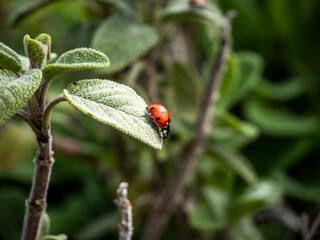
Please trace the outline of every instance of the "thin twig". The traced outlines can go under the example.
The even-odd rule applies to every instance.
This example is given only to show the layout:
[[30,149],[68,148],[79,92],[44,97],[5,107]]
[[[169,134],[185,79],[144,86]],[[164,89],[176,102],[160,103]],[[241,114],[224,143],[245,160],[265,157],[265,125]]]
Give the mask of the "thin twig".
[[34,123],[37,128],[41,128],[41,120],[40,120],[42,116],[41,112],[38,105],[35,95],[33,95],[27,102],[30,114],[32,119]]
[[162,230],[176,203],[176,199],[183,186],[184,181],[186,176],[189,172],[194,163],[201,153],[206,134],[210,128],[209,122],[211,114],[211,104],[216,100],[215,93],[216,87],[218,84],[224,69],[226,58],[230,45],[230,22],[233,15],[229,14],[226,18],[226,20],[222,27],[222,34],[220,42],[220,47],[215,61],[212,70],[209,83],[203,96],[202,102],[196,128],[196,136],[185,146],[181,156],[181,163],[177,174],[169,181],[162,198],[159,203],[147,224],[146,230],[142,238],[144,240],[154,240],[159,239]]
[[43,127],[45,130],[50,128],[50,119],[53,108],[59,103],[66,100],[63,94],[59,94],[59,95],[55,97],[55,98],[48,102],[48,103],[45,108],[43,115],[43,121],[42,119],[43,125]]
[[35,160],[35,172],[33,180],[32,188],[30,194],[29,199],[26,200],[26,211],[24,221],[22,240],[36,240],[39,230],[40,223],[42,215],[46,208],[46,203],[47,193],[51,172],[52,165],[54,161],[53,157],[45,160],[41,159],[37,156]]
[[54,79],[46,79],[42,85],[40,86],[39,91],[39,97],[40,109],[43,109],[45,104],[47,92],[51,84]]
[[121,215],[121,222],[119,225],[119,240],[131,240],[132,235],[133,233],[132,212],[132,206],[130,202],[127,198],[127,191],[128,183],[125,182],[121,182],[117,190],[117,197],[114,201],[117,205],[119,208]]
[[63,95],[59,95],[48,103],[43,113],[37,108],[38,104],[33,97],[29,102],[29,106],[31,113],[31,121],[36,123],[35,128],[37,129],[36,136],[38,151],[35,160],[35,172],[29,197],[26,202],[26,208],[22,236],[22,240],[36,240],[39,232],[39,228],[42,216],[46,208],[46,201],[49,182],[50,179],[52,166],[54,162],[52,147],[52,137],[50,131],[50,125],[49,123],[52,110],[55,105],[64,100]]

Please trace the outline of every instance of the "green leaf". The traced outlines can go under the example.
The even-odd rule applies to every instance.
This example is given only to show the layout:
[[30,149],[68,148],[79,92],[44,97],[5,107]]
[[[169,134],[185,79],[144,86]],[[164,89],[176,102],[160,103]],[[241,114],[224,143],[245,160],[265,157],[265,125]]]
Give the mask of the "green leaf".
[[55,235],[48,235],[42,238],[41,240],[66,240],[69,238],[64,234],[61,234],[57,235],[53,236]]
[[24,56],[20,55],[18,55],[19,58],[21,62],[21,72],[24,73],[30,69],[30,63],[28,58]]
[[34,69],[35,70],[30,70],[23,75],[19,78],[14,79],[12,74],[8,74],[8,71],[4,70],[0,70],[0,77],[1,75],[0,82],[0,125],[1,125],[13,116],[28,100],[34,93],[37,89],[41,81],[42,74],[40,70]]
[[119,71],[129,65],[149,50],[156,44],[158,37],[155,29],[146,25],[137,22],[133,19],[127,16],[117,14],[109,18],[101,24],[95,33],[92,43],[92,47],[103,52],[108,55],[112,64],[105,72],[109,74]]
[[223,123],[234,128],[235,129],[240,133],[248,138],[253,138],[257,137],[258,133],[258,129],[252,124],[241,121],[238,117],[234,115],[229,112],[225,111],[220,111],[215,113],[220,117],[220,121],[223,121]]
[[109,80],[92,79],[90,80],[83,80],[71,83],[65,91],[64,89],[64,94],[69,103],[87,115],[99,121],[109,125],[145,143],[157,149],[161,149],[162,143],[159,133],[159,129],[149,117],[146,111],[147,104],[145,102],[134,90],[129,87]]
[[25,53],[28,57],[32,68],[38,68],[42,69],[46,64],[47,55],[48,47],[39,41],[32,39],[31,39],[29,35],[25,35],[24,39],[23,40]]
[[4,44],[0,42],[0,67],[14,72],[19,72],[21,68],[21,62],[19,58],[17,53],[10,48]]
[[290,112],[285,108],[270,104],[265,101],[260,100],[262,99],[252,97],[247,100],[244,106],[244,112],[247,118],[258,125],[262,131],[266,134],[270,136],[285,137],[294,137],[313,134],[317,133],[320,129],[319,124],[319,117],[315,115],[297,115]]
[[228,68],[226,73],[219,87],[219,94],[220,98],[218,99],[217,106],[221,108],[229,108],[240,100],[244,98],[249,91],[256,87],[261,79],[262,69],[263,64],[262,60],[260,56],[254,53],[250,52],[241,52],[230,56],[231,57],[228,64]]
[[273,205],[279,200],[283,193],[283,189],[277,182],[269,180],[264,180],[248,187],[244,192],[237,196],[232,197],[232,199],[230,211],[230,215],[231,219],[235,220],[244,216],[254,211],[263,207],[267,207]]
[[238,174],[246,181],[251,184],[257,182],[257,175],[254,169],[250,163],[244,156],[237,152],[233,150],[223,147],[212,146],[209,150],[209,154],[215,158],[217,160],[225,164]]
[[220,110],[215,111],[215,116],[212,117],[216,118],[215,125],[209,134],[209,138],[213,143],[215,145],[224,146],[228,148],[236,150],[241,148],[248,144],[258,137],[260,133],[258,127],[253,124],[249,122],[244,121],[238,118],[238,117],[223,109],[218,109]]
[[50,58],[51,52],[51,36],[47,34],[42,33],[41,35],[40,33],[40,35],[36,37],[36,40],[40,42],[44,45],[45,45],[47,49],[47,54],[46,52],[47,57],[47,61],[49,61],[51,57]]
[[255,90],[256,93],[262,97],[263,97],[269,100],[282,101],[287,101],[295,98],[299,96],[307,90],[305,82],[306,83],[305,79],[304,79],[300,77],[296,77],[276,84],[269,81],[265,80],[260,83]]
[[43,70],[44,78],[48,80],[48,79],[52,79],[58,75],[64,72],[69,71],[89,69],[107,68],[110,64],[108,57],[103,53],[93,49],[87,48],[79,48],[67,52],[63,54],[57,59],[55,63],[47,65]]
[[211,24],[213,23],[219,26],[222,23],[223,19],[221,12],[216,5],[211,4],[206,8],[198,8],[190,7],[188,1],[180,0],[173,0],[169,6],[159,11],[158,15],[158,19],[163,22],[178,21],[189,21],[203,23]]

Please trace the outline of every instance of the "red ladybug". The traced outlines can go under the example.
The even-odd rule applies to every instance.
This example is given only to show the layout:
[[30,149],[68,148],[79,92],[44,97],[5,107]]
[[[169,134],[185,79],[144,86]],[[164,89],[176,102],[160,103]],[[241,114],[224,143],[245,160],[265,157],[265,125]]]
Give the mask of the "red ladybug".
[[193,7],[203,8],[207,6],[207,1],[205,0],[189,0],[189,4],[192,8]]
[[170,124],[171,122],[169,113],[167,109],[163,106],[159,104],[152,104],[148,106],[147,105],[146,109],[150,116],[157,125],[161,128],[162,136],[163,141],[167,140],[170,132]]

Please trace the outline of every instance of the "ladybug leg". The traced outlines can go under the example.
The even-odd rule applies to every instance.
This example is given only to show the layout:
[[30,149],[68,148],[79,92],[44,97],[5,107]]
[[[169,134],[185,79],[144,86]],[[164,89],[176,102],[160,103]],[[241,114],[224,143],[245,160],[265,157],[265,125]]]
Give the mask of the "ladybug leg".
[[163,133],[165,130],[168,135],[170,132],[170,125],[168,124],[166,125],[163,127],[162,128]]
[[163,141],[166,141],[168,138],[169,132],[170,134],[170,125],[168,124],[164,126],[161,128],[162,137]]

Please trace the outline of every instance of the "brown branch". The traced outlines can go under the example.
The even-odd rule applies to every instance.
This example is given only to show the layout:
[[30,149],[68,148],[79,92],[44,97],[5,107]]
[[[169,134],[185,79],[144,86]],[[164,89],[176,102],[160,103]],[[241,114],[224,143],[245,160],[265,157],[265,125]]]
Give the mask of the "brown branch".
[[132,212],[132,206],[130,202],[127,198],[127,191],[128,183],[124,182],[121,182],[117,190],[117,197],[114,201],[117,205],[119,208],[121,215],[121,222],[119,225],[119,240],[131,240],[132,235],[133,233]]
[[[43,129],[42,119],[44,115],[34,107],[30,107],[31,103],[29,105],[31,113],[31,121],[37,123],[35,126],[37,130],[36,133],[36,137],[38,150],[37,155],[35,159],[35,171],[32,185],[29,197],[26,201],[26,210],[24,220],[23,230],[22,235],[22,240],[36,240],[39,232],[39,229],[42,216],[46,208],[46,202],[47,194],[51,173],[51,169],[54,162],[54,158],[52,156],[52,137],[49,129]],[[36,105],[38,103],[36,101],[32,101],[33,105],[32,106]]]
[[226,58],[230,45],[230,22],[234,14],[228,14],[222,28],[222,35],[220,41],[220,47],[215,62],[214,62],[209,82],[203,97],[196,128],[196,136],[185,146],[181,156],[181,163],[177,174],[169,182],[164,192],[163,197],[148,221],[146,229],[142,238],[144,240],[154,240],[159,239],[160,234],[170,215],[176,203],[176,199],[183,186],[184,181],[186,176],[201,153],[203,148],[203,143],[205,139],[206,135],[210,128],[209,122],[211,114],[211,105],[216,100],[215,89],[216,89],[224,69]]
[[40,131],[37,135],[38,153],[35,159],[35,172],[33,180],[32,186],[29,197],[26,202],[26,210],[23,229],[22,240],[36,240],[38,233],[42,215],[46,208],[46,200],[48,187],[51,173],[51,169],[54,162],[54,158],[52,156],[52,143],[50,131]]
[[46,207],[46,198],[49,181],[51,173],[51,168],[54,161],[52,157],[46,160],[40,159],[36,156],[35,163],[36,164],[35,171],[35,175],[33,181],[32,188],[30,194],[29,199],[26,200],[26,210],[23,229],[23,233],[22,240],[35,240],[37,237],[39,229],[41,219]]

